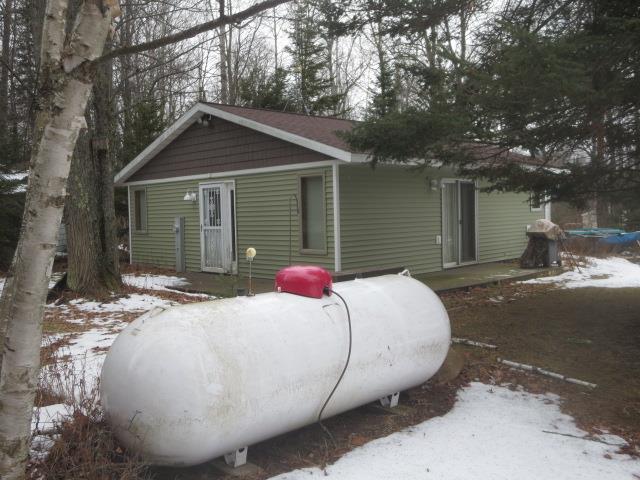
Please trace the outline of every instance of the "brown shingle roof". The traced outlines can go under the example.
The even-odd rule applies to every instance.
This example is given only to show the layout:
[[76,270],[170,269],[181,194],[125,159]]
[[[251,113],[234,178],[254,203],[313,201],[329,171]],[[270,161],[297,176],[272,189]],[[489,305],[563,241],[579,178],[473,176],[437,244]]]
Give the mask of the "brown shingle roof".
[[[294,134],[349,152],[358,153],[335,133],[339,131],[350,131],[357,122],[333,117],[308,115],[296,113],[257,108],[236,106],[207,102],[202,102],[210,106],[235,115]],[[539,165],[543,163],[541,160],[506,149],[479,143],[475,144],[470,143],[465,146],[472,158],[480,162],[494,162],[496,165],[509,162],[533,165]]]
[[353,151],[345,141],[336,135],[336,131],[350,131],[354,125],[354,121],[331,117],[317,116],[263,109],[235,106],[205,102],[210,106],[226,112],[276,128],[303,137],[349,152]]

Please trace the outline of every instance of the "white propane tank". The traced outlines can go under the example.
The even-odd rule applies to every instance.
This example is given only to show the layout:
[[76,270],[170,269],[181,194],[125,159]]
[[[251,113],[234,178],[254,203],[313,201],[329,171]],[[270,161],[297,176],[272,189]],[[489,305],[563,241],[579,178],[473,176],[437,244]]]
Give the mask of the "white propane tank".
[[[319,299],[274,292],[152,310],[131,323],[117,338],[106,357],[101,376],[101,401],[116,436],[126,447],[139,452],[153,464],[179,466],[198,464],[314,422],[345,365],[349,341],[346,309],[336,294]],[[417,280],[400,274],[335,283],[333,289],[347,300],[352,322],[352,355],[345,375],[323,413],[326,418],[423,383],[435,374],[445,359],[450,343],[450,324],[445,308],[433,291]]]

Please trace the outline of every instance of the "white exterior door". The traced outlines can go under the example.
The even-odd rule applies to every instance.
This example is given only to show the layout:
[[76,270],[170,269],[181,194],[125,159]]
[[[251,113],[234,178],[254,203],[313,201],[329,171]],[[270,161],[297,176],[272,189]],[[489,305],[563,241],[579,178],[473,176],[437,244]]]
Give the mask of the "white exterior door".
[[200,211],[201,265],[202,271],[222,273],[233,273],[235,269],[235,247],[234,242],[235,236],[234,232],[235,224],[233,217],[234,188],[233,183],[225,182],[221,183],[200,184],[199,197]]

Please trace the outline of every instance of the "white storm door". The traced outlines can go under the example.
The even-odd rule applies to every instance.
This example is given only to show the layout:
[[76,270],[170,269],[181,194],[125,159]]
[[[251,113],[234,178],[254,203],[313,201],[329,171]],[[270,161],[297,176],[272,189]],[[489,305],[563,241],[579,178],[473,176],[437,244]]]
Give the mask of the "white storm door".
[[224,183],[213,183],[200,185],[201,257],[201,265],[202,271],[222,273],[232,272],[233,259],[232,236],[232,221],[230,192],[232,188],[230,184]]

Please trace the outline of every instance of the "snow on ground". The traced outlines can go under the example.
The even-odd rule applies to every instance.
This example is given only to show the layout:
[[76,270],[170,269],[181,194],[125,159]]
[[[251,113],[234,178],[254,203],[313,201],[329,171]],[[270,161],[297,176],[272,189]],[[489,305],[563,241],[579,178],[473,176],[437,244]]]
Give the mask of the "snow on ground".
[[[172,291],[175,292],[177,288],[184,288],[190,285],[187,279],[182,277],[150,274],[137,275],[133,274],[123,274],[122,279],[125,284],[135,287],[148,290]],[[61,274],[54,273],[49,284],[49,288],[53,287],[57,281],[61,278]],[[181,292],[179,293],[191,296],[198,296],[207,297],[207,295]],[[6,279],[0,277],[0,293],[1,293]]]
[[314,468],[298,470],[277,476],[271,480],[303,480],[328,477],[338,480],[387,480],[392,479],[415,480],[466,480],[470,479],[503,480],[537,480],[542,479],[565,480],[632,480],[640,478],[640,460],[616,453],[619,446],[625,444],[624,440],[611,434],[588,440],[586,432],[577,428],[573,419],[560,411],[558,397],[552,394],[536,395],[503,387],[474,383],[460,391],[455,406],[449,413],[383,438],[372,441],[348,453],[325,470]]
[[145,289],[158,290],[170,290],[176,287],[184,287],[189,285],[188,281],[184,278],[174,276],[156,275],[152,274],[140,275],[127,274],[122,276],[123,282],[132,286]]
[[172,291],[180,291],[181,294],[194,297],[201,297],[209,299],[214,299],[215,297],[199,293],[190,293],[175,289],[183,289],[189,286],[190,284],[186,278],[171,276],[149,274],[141,275],[127,274],[122,276],[123,282],[131,286],[139,288],[151,290]]
[[[97,398],[98,381],[106,353],[120,331],[124,329],[132,319],[154,308],[167,308],[179,303],[148,293],[134,293],[124,296],[114,295],[110,300],[103,302],[91,301],[81,298],[69,301],[68,304],[48,304],[46,313],[78,327],[69,332],[43,336],[43,346],[62,343],[62,346],[56,348],[53,361],[42,367],[41,374],[42,378],[41,383],[54,393],[62,395],[69,404],[75,399]],[[56,404],[36,409],[31,430],[48,431],[52,430],[54,425],[72,413],[73,408],[64,404]],[[150,291],[169,290],[168,286],[182,285],[184,278],[150,275],[146,277],[136,277],[132,275],[125,275],[127,283]],[[44,438],[37,444],[44,448],[48,444]],[[204,300],[210,298],[205,295],[196,295]]]
[[41,432],[50,432],[65,418],[72,414],[72,409],[69,405],[61,404],[53,404],[37,409],[32,419],[31,430],[34,431],[37,429]]
[[75,332],[67,334],[58,334],[43,337],[43,346],[62,339],[67,340],[56,352],[56,369],[60,364],[64,364],[65,372],[79,382],[81,378],[86,389],[91,390],[96,384],[107,351],[117,336],[128,324],[122,317],[129,314],[140,315],[156,307],[167,308],[179,303],[151,295],[134,293],[124,297],[115,296],[111,302],[98,302],[81,299],[71,300],[68,305],[61,305],[49,304],[46,308],[64,317],[67,323],[78,324],[88,327],[85,331]]
[[601,258],[587,257],[587,261],[586,265],[580,265],[580,271],[574,269],[555,276],[537,278],[520,282],[527,284],[554,284],[562,288],[579,288],[588,287],[611,288],[619,288],[640,287],[640,265],[631,262],[626,259],[618,257]]
[[[62,276],[62,274],[58,273],[53,273],[50,280],[49,284],[49,288],[52,288]],[[0,277],[0,294],[2,293],[6,279],[5,277]]]
[[165,308],[177,304],[176,302],[168,301],[152,295],[135,293],[123,298],[118,298],[112,302],[102,302],[88,301],[83,299],[73,300],[68,303],[75,306],[82,311],[103,313],[114,312],[147,311],[156,307],[161,307]]

